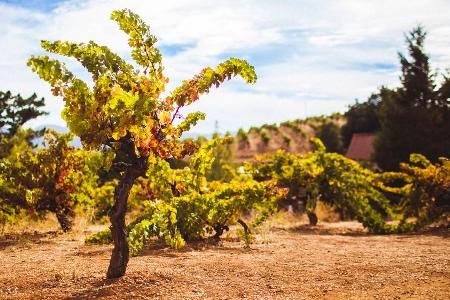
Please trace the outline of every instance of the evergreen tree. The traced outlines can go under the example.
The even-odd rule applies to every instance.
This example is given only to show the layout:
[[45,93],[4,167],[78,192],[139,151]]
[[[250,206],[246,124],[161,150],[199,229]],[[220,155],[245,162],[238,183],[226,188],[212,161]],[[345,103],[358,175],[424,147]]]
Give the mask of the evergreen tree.
[[419,26],[410,32],[409,36],[406,37],[406,41],[408,48],[409,55],[412,60],[408,60],[402,53],[398,54],[400,59],[402,75],[401,78],[402,87],[399,91],[400,95],[399,99],[403,106],[412,106],[431,107],[435,98],[434,83],[435,74],[430,70],[429,57],[424,51],[424,42],[426,35],[426,33],[422,27]]
[[321,139],[328,151],[331,152],[341,153],[343,152],[341,139],[340,138],[340,127],[336,124],[332,122],[326,122],[319,126],[316,136],[320,139]]
[[388,170],[394,170],[399,168],[399,163],[408,161],[410,153],[421,153],[435,162],[441,156],[450,156],[449,134],[450,130],[450,110],[448,80],[447,78],[440,88],[436,89],[435,79],[437,75],[431,71],[428,55],[424,51],[424,41],[427,33],[419,26],[410,32],[406,39],[409,52],[410,61],[404,55],[399,54],[402,72],[401,80],[402,86],[394,91],[382,87],[379,94],[381,103],[378,113],[380,125],[380,130],[375,143],[375,160],[381,168]]
[[48,114],[40,109],[45,105],[44,98],[38,98],[36,94],[34,94],[27,98],[23,98],[20,94],[13,96],[10,91],[4,92],[0,91],[0,158],[4,158],[8,156],[15,145],[25,142],[30,146],[32,145],[32,140],[43,134],[43,130],[39,131],[35,131],[30,129],[22,130],[21,128],[26,122],[39,116]]

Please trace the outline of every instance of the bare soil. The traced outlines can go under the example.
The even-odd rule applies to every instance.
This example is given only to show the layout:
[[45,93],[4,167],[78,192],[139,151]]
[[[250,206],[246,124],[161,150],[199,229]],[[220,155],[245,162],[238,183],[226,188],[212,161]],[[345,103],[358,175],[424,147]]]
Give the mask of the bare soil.
[[[173,250],[156,243],[151,244],[140,256],[131,258],[126,276],[116,280],[104,279],[112,246],[84,245],[83,240],[87,232],[64,234],[58,232],[6,235],[0,241],[0,299],[7,299],[257,299],[450,299],[450,249],[449,228],[437,228],[416,234],[394,235],[374,235],[366,233],[357,222],[341,222],[337,223],[321,223],[314,228],[301,223],[279,224],[261,229],[254,244],[248,249],[243,248],[243,243],[231,234],[218,243],[204,241],[191,244],[183,250]],[[91,232],[100,229],[91,226]]]

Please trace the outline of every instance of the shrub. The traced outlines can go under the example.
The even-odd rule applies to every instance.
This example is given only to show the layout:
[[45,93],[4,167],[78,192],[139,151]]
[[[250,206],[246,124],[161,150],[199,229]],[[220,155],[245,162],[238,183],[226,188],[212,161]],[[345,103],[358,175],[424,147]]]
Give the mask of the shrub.
[[268,144],[270,140],[270,137],[267,131],[261,131],[260,134],[260,136],[262,140],[265,145],[269,145]]
[[[246,233],[245,240],[247,244],[251,240],[250,228],[259,224],[265,219],[276,209],[276,203],[283,195],[283,191],[276,188],[269,183],[259,183],[247,175],[237,176],[227,183],[219,181],[208,181],[206,175],[210,170],[215,160],[215,148],[223,144],[224,140],[216,138],[202,146],[192,159],[189,167],[182,170],[174,170],[164,161],[160,160],[155,164],[155,168],[149,169],[146,187],[152,197],[145,202],[145,209],[142,215],[129,225],[128,243],[130,244],[131,252],[134,256],[143,248],[147,240],[152,236],[159,236],[170,246],[176,248],[184,246],[187,241],[203,238],[212,235],[216,238],[220,238],[224,231],[228,230],[229,226],[237,223],[242,225]],[[249,226],[241,220],[242,213],[252,210],[260,212]],[[108,242],[108,232],[101,232],[87,239],[87,242]]]

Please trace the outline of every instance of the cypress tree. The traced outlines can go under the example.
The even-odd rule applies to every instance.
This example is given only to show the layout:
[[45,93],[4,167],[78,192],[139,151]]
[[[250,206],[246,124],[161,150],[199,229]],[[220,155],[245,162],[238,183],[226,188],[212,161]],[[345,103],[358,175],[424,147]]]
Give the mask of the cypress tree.
[[438,90],[435,83],[436,75],[431,69],[429,62],[429,57],[424,50],[424,41],[426,37],[426,33],[422,27],[418,26],[410,32],[406,39],[410,59],[399,52],[402,74],[400,78],[402,86],[394,90],[383,88],[380,91],[381,104],[377,112],[380,124],[380,130],[375,143],[375,160],[381,168],[388,170],[395,170],[399,168],[399,163],[408,161],[410,153],[421,153],[435,162],[440,156],[450,156],[450,149],[448,140],[450,128],[449,111],[449,90],[447,80]]

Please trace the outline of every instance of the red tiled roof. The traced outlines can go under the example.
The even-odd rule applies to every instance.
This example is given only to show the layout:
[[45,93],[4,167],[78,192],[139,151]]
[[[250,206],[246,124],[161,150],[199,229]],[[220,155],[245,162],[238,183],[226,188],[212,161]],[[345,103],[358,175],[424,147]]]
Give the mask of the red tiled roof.
[[371,133],[354,133],[351,142],[346,154],[348,158],[361,161],[370,161],[372,157],[374,150],[373,145],[375,134]]

